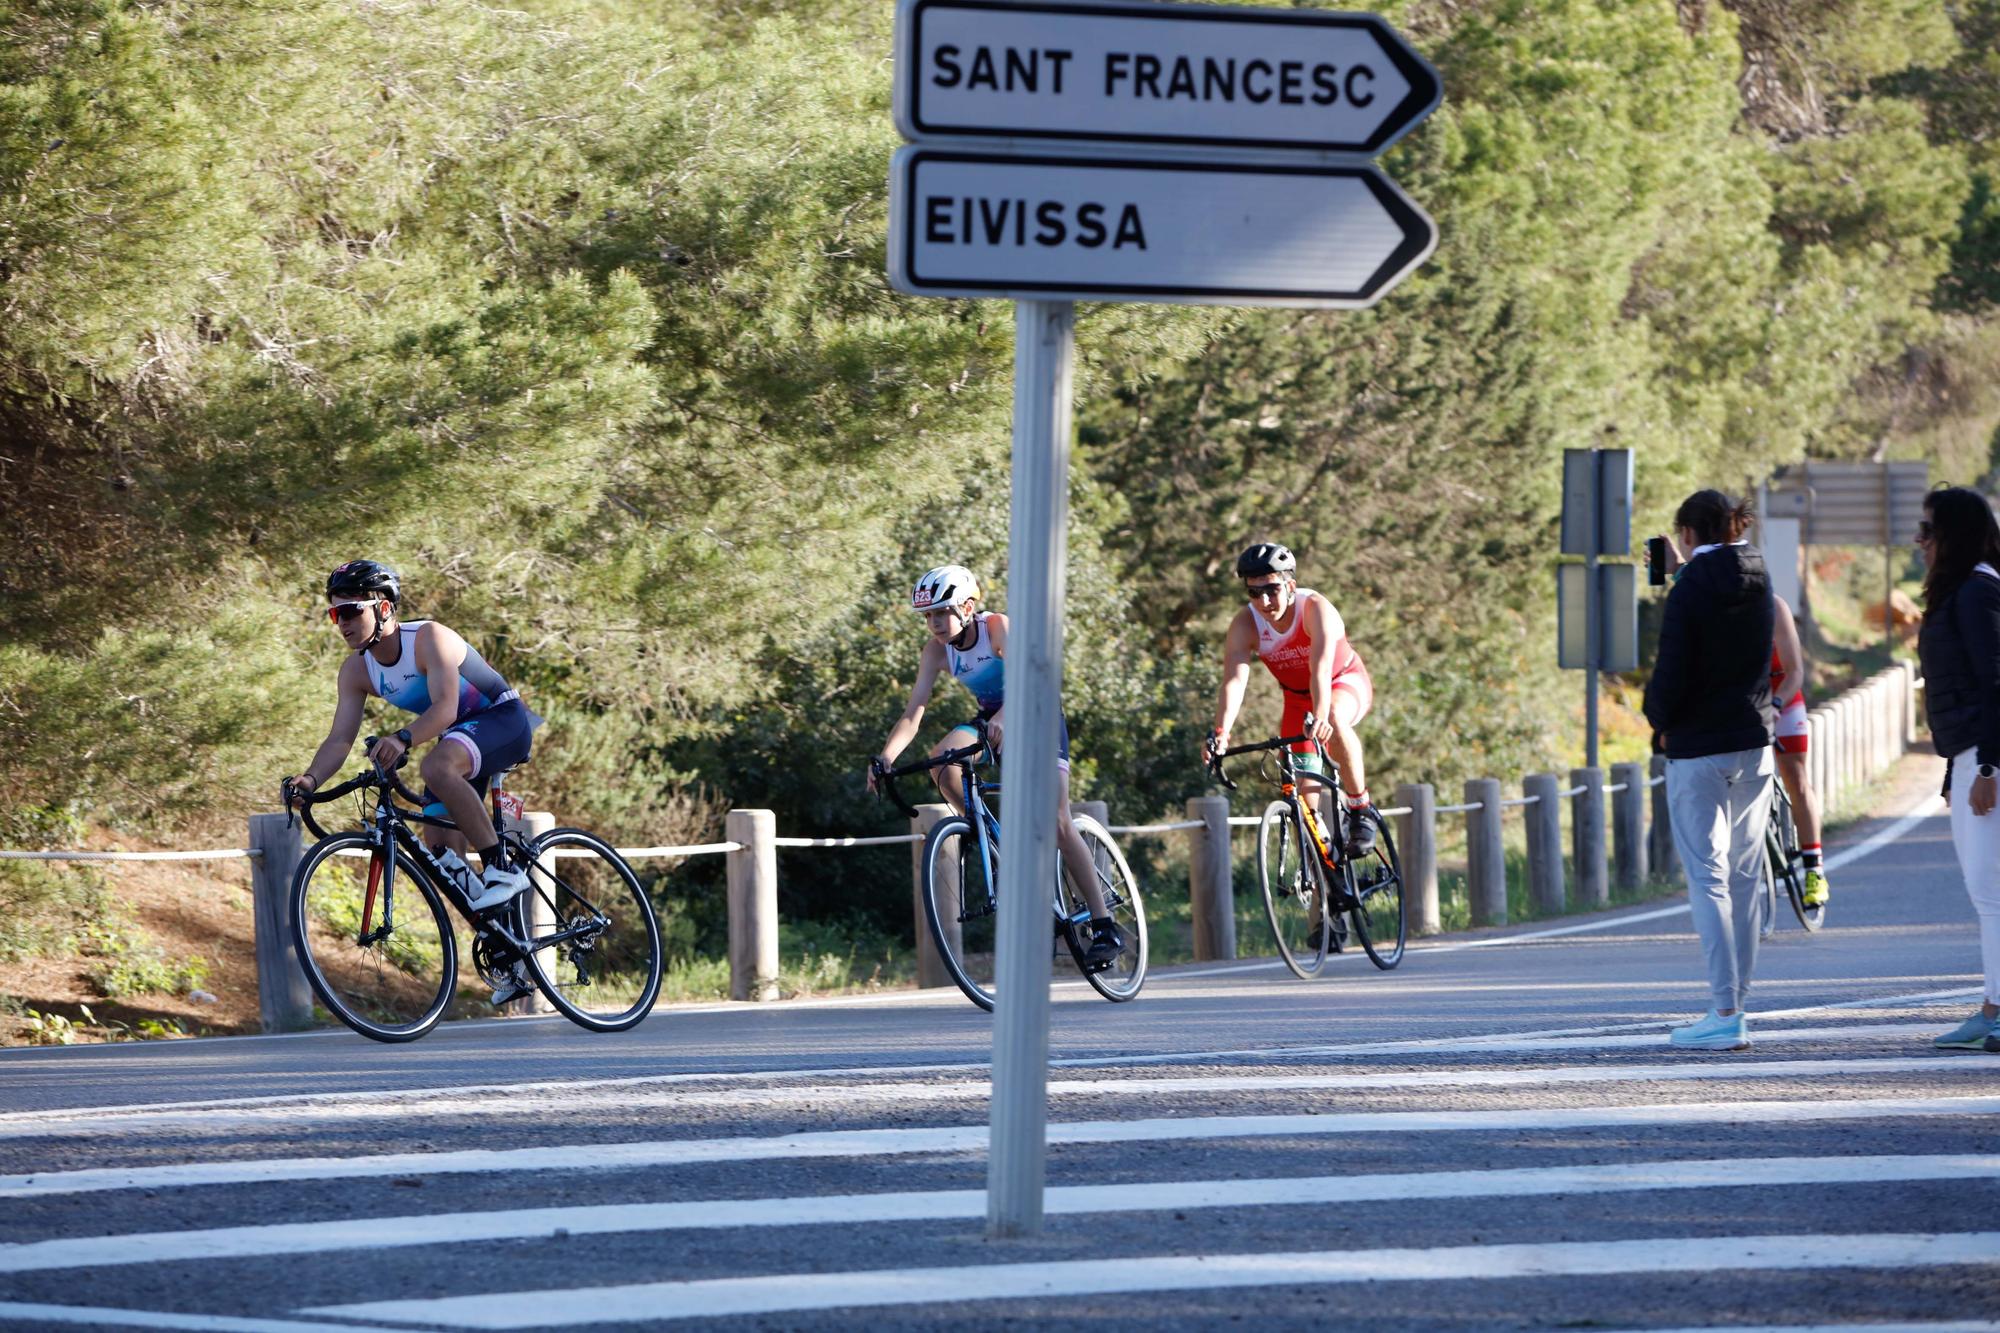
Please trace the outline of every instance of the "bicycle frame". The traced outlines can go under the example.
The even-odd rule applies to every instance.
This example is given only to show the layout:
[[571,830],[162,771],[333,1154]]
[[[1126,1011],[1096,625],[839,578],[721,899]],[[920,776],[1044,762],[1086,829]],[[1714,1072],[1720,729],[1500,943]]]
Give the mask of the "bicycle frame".
[[1237,785],[1226,777],[1221,766],[1223,759],[1242,754],[1258,752],[1278,754],[1279,773],[1276,783],[1284,797],[1299,811],[1304,825],[1314,842],[1316,852],[1323,867],[1330,871],[1336,870],[1340,862],[1313,802],[1302,799],[1298,791],[1299,774],[1292,746],[1299,743],[1311,743],[1325,770],[1323,785],[1334,791],[1339,790],[1340,772],[1338,764],[1330,758],[1321,742],[1306,733],[1232,748],[1212,755],[1209,767],[1219,782],[1229,790],[1237,790]]

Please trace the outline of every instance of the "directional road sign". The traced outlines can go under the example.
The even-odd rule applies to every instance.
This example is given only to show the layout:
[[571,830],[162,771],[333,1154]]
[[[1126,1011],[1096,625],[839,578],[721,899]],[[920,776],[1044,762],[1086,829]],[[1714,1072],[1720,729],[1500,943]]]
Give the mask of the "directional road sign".
[[1371,305],[1433,251],[1438,236],[1430,218],[1371,166],[1133,160],[988,153],[917,146],[899,150],[892,165],[889,253],[890,284],[900,291],[920,295],[1357,308]]
[[1172,4],[1122,4],[1091,0],[1014,3],[1010,0],[900,0],[894,105],[897,127],[912,141],[947,137],[1310,150],[1368,156],[1380,153],[1436,108],[1441,95],[1440,77],[1380,16],[1369,14]]

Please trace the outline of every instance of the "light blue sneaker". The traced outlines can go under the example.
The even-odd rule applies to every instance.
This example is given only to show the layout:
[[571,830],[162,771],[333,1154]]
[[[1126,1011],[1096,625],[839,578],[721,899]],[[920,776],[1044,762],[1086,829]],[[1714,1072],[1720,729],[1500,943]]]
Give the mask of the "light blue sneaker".
[[1670,1044],[1680,1049],[1726,1051],[1745,1049],[1750,1046],[1747,1018],[1739,1009],[1735,1015],[1725,1018],[1711,1011],[1695,1023],[1671,1029]]
[[1987,1038],[2000,1033],[2000,1020],[1986,1017],[1982,1008],[1954,1029],[1936,1038],[1933,1043],[1936,1048],[1946,1049],[1984,1050]]

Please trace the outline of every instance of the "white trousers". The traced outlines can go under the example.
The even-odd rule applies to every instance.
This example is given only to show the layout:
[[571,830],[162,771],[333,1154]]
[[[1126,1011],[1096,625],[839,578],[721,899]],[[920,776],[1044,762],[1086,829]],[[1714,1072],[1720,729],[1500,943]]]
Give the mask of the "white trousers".
[[1971,812],[1970,789],[1976,775],[1977,758],[1975,746],[1953,758],[1950,798],[1950,818],[1953,841],[1969,895],[1979,918],[1985,981],[1984,997],[1988,1003],[2000,1003],[2000,807],[1981,817]]

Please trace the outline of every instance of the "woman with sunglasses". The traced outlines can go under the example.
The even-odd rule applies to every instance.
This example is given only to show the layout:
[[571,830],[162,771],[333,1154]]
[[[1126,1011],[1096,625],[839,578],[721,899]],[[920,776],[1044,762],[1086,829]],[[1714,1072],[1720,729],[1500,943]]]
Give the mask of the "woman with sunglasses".
[[1943,487],[1929,493],[1915,539],[1927,568],[1918,649],[1925,685],[1926,712],[1936,752],[1948,759],[1944,788],[1955,849],[1980,926],[1984,974],[1983,1005],[1961,1025],[1935,1039],[1936,1047],[2000,1053],[2000,815],[1994,812],[2000,789],[2000,526],[1984,496],[1965,487]]
[[[1369,809],[1362,744],[1355,728],[1372,706],[1372,680],[1359,655],[1348,640],[1341,615],[1325,595],[1295,586],[1296,557],[1283,545],[1261,541],[1243,550],[1235,565],[1249,602],[1234,618],[1226,635],[1223,668],[1210,744],[1216,752],[1228,748],[1230,732],[1243,702],[1252,663],[1261,660],[1285,693],[1281,735],[1303,734],[1307,713],[1313,717],[1312,733],[1337,765],[1348,811]],[[1325,784],[1304,775],[1320,773],[1319,759],[1309,743],[1294,744],[1302,797],[1316,801]],[[1374,846],[1376,834],[1371,820],[1350,819],[1347,849],[1352,856],[1366,855]]]
[[529,886],[526,872],[506,865],[483,798],[493,775],[525,762],[530,756],[532,731],[541,721],[479,653],[450,628],[432,620],[399,621],[400,580],[393,568],[363,559],[338,566],[326,579],[327,615],[352,651],[338,671],[336,711],[328,734],[305,772],[289,780],[300,794],[309,794],[344,765],[362,725],[365,701],[371,695],[418,716],[410,726],[376,740],[366,757],[387,769],[418,743],[439,740],[419,765],[429,798],[441,803],[460,833],[435,835],[461,853],[468,844],[479,849],[484,869],[481,880],[466,886],[471,909],[482,912],[505,903]]

